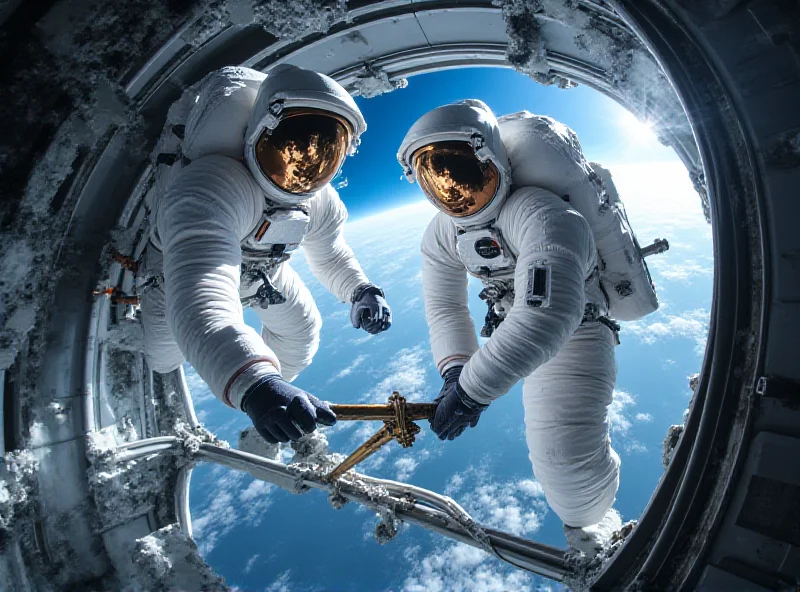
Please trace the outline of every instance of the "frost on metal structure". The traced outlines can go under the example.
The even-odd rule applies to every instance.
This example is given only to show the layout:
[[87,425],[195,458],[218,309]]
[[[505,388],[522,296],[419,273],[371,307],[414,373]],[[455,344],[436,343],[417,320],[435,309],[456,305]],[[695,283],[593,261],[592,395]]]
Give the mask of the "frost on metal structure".
[[[562,35],[563,31],[549,27],[549,23],[561,23],[570,30],[575,46],[582,52],[584,61],[602,69],[602,79],[592,83],[595,87],[620,101],[639,118],[650,123],[662,144],[673,147],[688,167],[693,183],[700,196],[705,218],[710,222],[710,213],[705,183],[697,156],[693,133],[678,98],[665,74],[649,51],[624,22],[604,2],[571,0],[493,0],[495,5],[501,6],[509,40],[506,59],[516,69],[543,84],[556,84],[562,88],[568,88],[574,85],[572,81],[556,72],[558,57],[550,49],[558,40],[547,35]],[[778,153],[785,154],[785,148],[776,148]]]
[[546,55],[546,44],[541,32],[541,25],[536,15],[543,13],[545,3],[540,0],[508,0],[495,2],[502,7],[503,16],[507,24],[507,30],[509,41],[506,56],[510,64],[523,73],[536,77],[546,75],[550,69]]
[[142,400],[145,396],[144,381],[146,369],[137,344],[138,335],[130,322],[124,321],[114,325],[118,330],[111,333],[105,341],[106,345],[104,353],[104,371],[105,386],[100,404],[107,416],[115,418],[120,429],[132,431],[131,439],[142,438],[145,434],[137,433],[131,422],[139,412]]
[[221,448],[226,449],[230,448],[228,442],[220,439],[214,434],[202,426],[198,425],[192,427],[185,423],[179,422],[174,426],[174,434],[181,439],[182,445],[180,452],[178,452],[178,466],[182,466],[193,461],[195,456],[203,444],[209,444]]
[[0,533],[10,529],[17,512],[30,502],[34,487],[34,476],[38,463],[33,454],[28,451],[8,452],[3,456],[3,463],[0,467]]
[[344,20],[348,17],[347,0],[204,0],[193,10],[196,16],[180,37],[193,44],[194,39],[208,39],[231,26],[257,24],[280,41],[290,42],[298,40],[312,33],[326,33],[334,23]]
[[391,80],[385,71],[370,64],[365,64],[363,68],[363,72],[358,75],[356,80],[352,87],[352,93],[367,98],[372,98],[376,96],[407,87],[408,83],[407,78],[402,78]]
[[173,524],[165,527],[147,536],[137,540],[134,549],[133,562],[140,569],[139,577],[133,584],[133,589],[151,592],[165,592],[177,590],[202,590],[206,592],[226,592],[231,590],[226,584],[224,578],[218,576],[202,558],[195,543],[181,531],[177,524]]
[[397,537],[400,521],[395,513],[387,509],[383,509],[378,512],[379,521],[375,528],[375,538],[378,544],[382,545],[386,544]]
[[670,426],[663,442],[662,447],[662,466],[667,469],[673,458],[678,445],[683,434],[691,405],[694,399],[699,382],[699,374],[695,374],[689,377],[689,387],[693,394],[689,407],[685,410],[683,418],[683,423]]
[[567,588],[573,592],[582,592],[590,590],[598,575],[605,565],[617,552],[639,522],[634,520],[623,523],[619,530],[611,530],[615,528],[609,524],[604,525],[600,523],[591,528],[600,534],[602,545],[596,554],[588,554],[581,550],[570,547],[565,556],[570,569],[564,580]]
[[674,456],[676,449],[684,430],[684,424],[676,424],[669,427],[662,445],[662,465],[664,469],[668,468]]
[[543,34],[542,27],[536,15],[543,15],[547,4],[551,16],[575,26],[581,15],[577,10],[578,0],[566,0],[561,4],[539,0],[495,0],[494,4],[502,6],[502,13],[507,25],[507,32],[509,40],[506,55],[508,62],[517,70],[529,76],[539,83],[546,86],[555,85],[562,89],[568,89],[577,86],[575,82],[565,77],[552,72],[547,56],[546,38]]
[[[330,488],[329,501],[334,509],[341,509],[350,499],[354,499],[374,510],[379,520],[375,529],[375,539],[380,544],[385,544],[397,536],[401,521],[396,512],[401,509],[409,509],[412,505],[410,499],[391,491],[381,481],[356,473],[353,469],[331,484],[325,477],[345,459],[343,454],[329,452],[327,438],[322,431],[318,430],[290,444],[295,453],[286,469],[295,476],[294,486],[289,490],[294,493],[303,493],[309,490],[308,481]],[[459,505],[450,500],[445,503],[449,517],[490,553],[494,551],[485,533]],[[260,450],[267,450],[276,457],[280,454],[275,452],[276,445],[268,445],[251,427],[240,434],[239,449],[254,455]],[[261,478],[258,473],[250,473],[257,478]]]
[[[125,443],[128,436],[119,432],[117,426],[112,426],[89,436],[87,456],[91,463],[88,472],[89,482],[94,498],[96,512],[103,529],[125,524],[151,511],[155,513],[160,522],[169,521],[172,509],[171,499],[163,493],[168,487],[169,477],[177,471],[175,456],[159,455],[123,462],[116,462],[114,456],[119,444]],[[134,435],[128,441],[136,441]]]
[[345,457],[338,453],[330,453],[328,440],[326,435],[320,429],[305,435],[299,439],[291,442],[291,448],[296,452],[290,464],[296,465],[305,464],[312,465],[316,465],[322,468],[327,468],[339,463]]
[[280,39],[295,40],[314,32],[327,33],[333,23],[343,20],[347,17],[347,0],[267,0],[254,3],[254,19],[268,31]]
[[[70,194],[67,185],[82,173],[89,173],[82,168],[87,152],[81,145],[84,139],[93,144],[101,141],[87,121],[74,114],[57,132],[47,152],[35,163],[22,197],[15,211],[6,211],[6,219],[15,221],[4,230],[3,251],[0,257],[0,268],[3,272],[0,282],[0,308],[4,322],[0,324],[0,369],[6,369],[13,363],[20,350],[25,348],[29,334],[47,313],[44,295],[50,293],[60,278],[70,273],[71,269],[54,267],[55,255],[62,249],[73,249],[75,245],[62,243],[63,233],[58,231],[66,229],[75,196]],[[119,126],[131,125],[127,117],[117,122]],[[34,342],[31,352],[35,358],[40,346]],[[126,130],[119,127],[113,132],[127,137]],[[135,146],[129,148],[135,152]]]
[[622,545],[625,539],[619,538],[611,540],[603,549],[600,553],[592,557],[587,556],[582,553],[567,552],[566,558],[570,571],[563,581],[567,589],[573,592],[588,592],[605,564],[613,557]]
[[[148,539],[147,535],[155,525],[170,525],[176,520],[188,525],[188,514],[183,515],[177,504],[181,495],[180,474],[191,465],[202,444],[209,444],[223,451],[229,447],[202,427],[177,422],[172,435],[163,435],[152,438],[139,439],[131,426],[114,425],[87,435],[87,457],[90,463],[87,474],[93,501],[91,512],[97,529],[104,533],[104,542],[115,572],[107,575],[106,587],[137,591],[185,589],[207,589],[194,586],[199,583],[212,584],[221,582],[201,560],[194,545],[182,534],[175,534],[181,526],[163,529]],[[165,583],[159,586],[141,577],[140,568],[145,568],[153,578],[162,578]],[[134,547],[134,539],[143,537],[148,540],[144,545],[140,539]]]
[[97,517],[104,529],[128,523],[145,514],[152,512],[159,523],[169,523],[173,516],[172,485],[180,468],[190,463],[202,443],[207,443],[224,448],[228,445],[200,426],[192,427],[180,422],[175,424],[173,434],[180,439],[182,446],[174,449],[171,454],[160,454],[156,452],[131,458],[125,453],[140,441],[130,422],[122,422],[123,427],[114,425],[87,435],[87,458],[90,463],[87,474],[90,487],[93,494]]
[[58,253],[82,248],[63,240],[78,197],[78,189],[87,179],[95,163],[90,156],[116,137],[134,159],[142,153],[140,118],[121,86],[132,65],[130,56],[142,55],[142,48],[156,49],[170,37],[185,17],[163,4],[135,1],[122,5],[112,0],[80,0],[72,2],[58,2],[37,22],[38,38],[15,44],[11,34],[0,37],[7,68],[0,85],[0,116],[6,122],[0,143],[0,176],[4,181],[4,194],[11,197],[0,205],[0,217],[4,232],[0,285],[0,310],[6,321],[0,330],[0,368],[7,368],[26,345],[30,331],[44,319],[47,296],[61,277],[73,270],[53,267]]
[[[27,592],[33,589],[30,579],[26,575],[26,570],[34,567],[25,565],[22,549],[34,547],[36,538],[32,520],[27,519],[34,515],[36,474],[38,463],[34,455],[29,450],[5,453],[0,466],[0,590],[17,590]],[[41,562],[34,562],[35,568],[40,566]]]
[[273,460],[278,460],[281,452],[279,444],[272,444],[267,442],[258,434],[252,425],[240,433],[237,448],[247,453]]

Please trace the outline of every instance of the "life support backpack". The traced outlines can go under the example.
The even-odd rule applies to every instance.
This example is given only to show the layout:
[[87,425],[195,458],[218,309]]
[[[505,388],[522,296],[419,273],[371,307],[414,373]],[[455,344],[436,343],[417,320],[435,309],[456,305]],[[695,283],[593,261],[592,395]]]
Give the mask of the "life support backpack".
[[155,181],[150,197],[150,209],[157,209],[158,201],[182,167],[191,161],[213,154],[241,160],[244,152],[244,137],[250,114],[255,103],[259,88],[266,75],[255,70],[239,67],[226,67],[211,73],[185,91],[179,99],[169,109],[165,126],[153,152],[153,165],[155,169]]
[[[191,161],[210,155],[220,155],[239,160],[243,159],[245,131],[261,85],[266,75],[255,70],[241,67],[225,67],[212,73],[185,91],[169,110],[166,124],[153,153],[153,165],[155,169],[155,181],[146,199],[152,213],[151,220],[155,220],[160,199],[166,192],[179,171]],[[257,305],[264,307],[284,302],[285,298],[273,287],[269,275],[270,270],[287,259],[300,245],[307,232],[309,223],[308,208],[302,205],[290,206],[272,205],[266,201],[261,220],[249,235],[242,240],[242,285],[260,283],[261,287],[255,295],[242,300],[244,306]],[[162,247],[154,224],[150,230],[150,237],[155,246]]]
[[566,201],[586,219],[592,229],[599,257],[600,284],[607,297],[610,317],[624,322],[639,319],[657,310],[659,305],[655,289],[644,256],[665,251],[668,247],[667,241],[660,239],[645,249],[641,249],[627,218],[624,207],[608,170],[595,163],[588,163],[583,154],[576,134],[569,128],[551,118],[523,111],[498,118],[500,134],[510,162],[512,174],[512,190],[527,186],[541,187],[554,193]]

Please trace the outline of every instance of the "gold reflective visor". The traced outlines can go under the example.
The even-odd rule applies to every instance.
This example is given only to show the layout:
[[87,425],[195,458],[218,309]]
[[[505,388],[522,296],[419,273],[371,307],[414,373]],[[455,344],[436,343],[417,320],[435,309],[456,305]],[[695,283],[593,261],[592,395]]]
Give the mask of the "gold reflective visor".
[[413,167],[417,181],[424,192],[438,207],[453,217],[465,217],[477,213],[487,206],[493,199],[500,183],[499,171],[491,161],[483,162],[477,157],[471,144],[467,142],[449,141],[430,144],[416,151],[412,158]]
[[288,109],[282,115],[279,124],[269,133],[265,130],[256,143],[255,154],[259,166],[264,174],[281,190],[294,194],[312,193],[324,187],[336,174],[345,159],[351,138],[350,126],[344,119],[333,113],[308,109]]

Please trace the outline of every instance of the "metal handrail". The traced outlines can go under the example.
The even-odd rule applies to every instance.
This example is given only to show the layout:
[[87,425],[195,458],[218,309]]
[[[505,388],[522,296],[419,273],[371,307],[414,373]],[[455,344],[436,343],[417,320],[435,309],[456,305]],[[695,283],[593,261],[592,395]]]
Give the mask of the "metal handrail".
[[515,567],[558,581],[563,581],[571,572],[565,558],[565,550],[525,539],[512,534],[482,526],[473,520],[453,499],[422,488],[394,481],[379,479],[352,473],[331,483],[325,482],[323,473],[295,465],[288,465],[248,453],[202,442],[194,459],[211,462],[248,473],[257,479],[268,482],[294,493],[316,488],[375,509],[390,509],[401,519],[418,525],[446,537],[490,552]]
[[[288,465],[256,455],[207,443],[201,443],[192,460],[210,462],[248,473],[255,478],[276,485],[293,493],[299,493],[312,489],[318,489],[377,510],[390,510],[402,520],[413,523],[451,539],[487,551],[515,567],[558,581],[563,581],[571,571],[566,561],[564,550],[522,538],[515,535],[480,525],[453,499],[419,487],[394,481],[375,478],[351,472],[334,482],[325,481],[323,472],[315,470],[311,465]],[[126,462],[165,452],[175,453],[184,448],[184,440],[174,436],[163,436],[123,444],[116,449],[112,459],[117,462]],[[175,513],[182,529],[190,538],[192,533],[188,499],[189,482],[193,463],[180,467],[175,489]]]

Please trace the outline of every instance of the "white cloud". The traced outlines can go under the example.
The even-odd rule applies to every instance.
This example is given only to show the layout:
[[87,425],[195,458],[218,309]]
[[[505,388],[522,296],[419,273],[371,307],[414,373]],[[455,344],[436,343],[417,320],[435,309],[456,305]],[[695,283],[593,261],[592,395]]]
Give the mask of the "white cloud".
[[481,550],[459,543],[437,548],[434,552],[420,560],[418,551],[410,564],[415,566],[413,572],[405,581],[402,588],[403,592],[533,592],[535,583],[534,579],[530,574],[505,566]]
[[409,401],[418,401],[426,396],[426,382],[425,378],[427,366],[432,364],[428,350],[421,344],[414,347],[401,349],[389,363],[387,376],[371,389],[362,399],[372,403],[385,403],[393,391],[397,391]]
[[526,479],[521,481],[517,482],[517,486],[518,490],[524,493],[529,496],[533,497],[542,498],[544,497],[544,491],[541,485],[537,482],[530,479]]
[[371,340],[374,336],[372,334],[369,334],[348,340],[348,343],[352,345],[361,345]]
[[[418,401],[426,397],[426,383],[425,379],[426,365],[430,364],[430,353],[422,343],[414,347],[401,349],[394,356],[386,367],[384,377],[359,398],[359,402],[376,404],[385,403],[393,392],[397,391],[409,401]],[[358,428],[354,422],[338,422],[329,433],[333,434],[356,429],[352,436],[354,440],[364,440],[377,431],[379,424],[371,422],[358,422]],[[351,366],[339,372],[330,382],[337,378],[348,375],[355,367],[362,365],[369,356],[359,355]],[[367,335],[365,339],[371,339],[373,335]]]
[[[396,451],[394,443],[388,443],[367,459],[358,465],[357,471],[365,474],[383,476],[377,473],[386,463],[388,457]],[[375,427],[370,427],[373,423],[369,423],[355,433],[352,439],[354,447],[361,444],[378,429]]]
[[636,440],[632,440],[625,443],[625,448],[626,452],[631,453],[643,453],[648,451],[647,447],[643,444]]
[[[424,448],[423,440],[428,436],[424,430],[417,435],[418,436],[412,449],[404,449],[395,442],[391,442],[383,446],[374,454],[358,465],[356,470],[361,473],[401,481],[408,481],[420,466],[429,461],[440,456],[442,452],[442,448],[438,446],[434,448]],[[361,426],[354,431],[349,440],[349,446],[353,448],[363,443],[379,429],[380,424],[376,422],[361,422]],[[339,451],[350,453],[351,448]]]
[[[507,531],[519,536],[530,536],[540,528],[543,519],[548,510],[543,490],[538,482],[528,478],[504,482],[492,481],[486,471],[482,469],[471,468],[464,472],[453,475],[446,485],[445,494],[454,497],[480,524]],[[491,465],[482,461],[476,465],[482,467]]]
[[[419,308],[421,309],[424,305],[421,296],[416,296],[406,300],[401,301],[402,307],[399,311],[402,312],[407,312]],[[421,274],[418,274],[420,279],[421,282]]]
[[[440,545],[428,556],[419,558],[419,547],[407,549],[406,554],[409,564],[416,566],[403,585],[402,592],[504,592],[508,590],[531,592],[536,589],[536,580],[530,575],[513,569],[497,561],[483,551],[460,543],[445,543]],[[522,536],[531,537],[541,526],[543,518],[548,511],[541,486],[536,482],[527,478],[514,481],[494,482],[486,472],[480,469],[471,468],[464,472],[455,474],[449,479],[444,493],[457,497],[457,501],[481,524],[510,532]],[[487,463],[477,463],[481,468]]]
[[629,393],[615,389],[613,393],[613,399],[608,411],[608,419],[610,426],[610,432],[625,435],[631,426],[631,422],[627,414],[627,408],[635,405],[635,398]]
[[291,464],[292,460],[295,455],[295,451],[291,447],[290,443],[284,443],[280,445],[279,451],[279,456],[278,460],[285,464]]
[[287,570],[278,576],[278,578],[269,585],[265,590],[265,592],[292,592],[289,582],[291,575],[291,571]]
[[[444,543],[439,545],[428,556],[420,557],[420,547],[407,548],[404,554],[408,564],[414,566],[412,573],[406,579],[402,587],[403,592],[506,592],[510,590],[517,592],[532,592],[539,589],[535,578],[530,574],[516,570],[500,562],[482,550],[460,543]],[[508,531],[521,536],[531,537],[541,526],[547,507],[541,486],[530,478],[516,481],[492,482],[484,471],[472,468],[450,477],[445,490],[446,495],[457,495],[457,500],[480,524]],[[483,462],[476,466],[486,466]]]
[[432,453],[430,449],[412,450],[406,450],[403,456],[394,461],[394,466],[396,472],[395,479],[399,481],[407,481],[421,464],[432,458],[440,455],[441,447],[438,447],[436,453]]
[[[272,485],[256,480],[244,473],[237,472],[221,467],[214,467],[204,484],[209,489],[199,510],[193,509],[193,518],[192,523],[195,541],[202,555],[206,556],[213,550],[217,543],[239,525],[245,522],[253,526],[260,524],[267,510],[272,503]],[[245,488],[248,479],[252,480]]]
[[[402,592],[504,592],[512,590],[516,592],[532,592],[539,589],[535,577],[514,569],[481,550],[459,543],[446,542],[439,544],[428,556],[422,557],[419,546],[407,548],[404,553],[406,563],[414,567],[412,573],[405,579]],[[530,537],[539,529],[548,510],[541,486],[533,480],[526,478],[501,482],[492,481],[490,476],[482,467],[491,466],[486,462],[479,462],[466,471],[452,475],[445,488],[445,494],[454,497],[478,523],[511,532],[520,536]]]
[[695,309],[679,315],[658,315],[659,320],[651,323],[645,320],[623,323],[623,335],[632,335],[640,341],[649,345],[670,338],[683,338],[693,340],[696,344],[695,353],[702,355],[707,340],[709,319],[710,313],[704,309]]
[[647,452],[648,448],[638,440],[628,437],[628,433],[633,424],[633,420],[639,423],[649,423],[653,421],[653,416],[648,413],[640,412],[635,414],[632,420],[630,416],[631,410],[636,404],[636,398],[628,392],[614,389],[613,400],[609,408],[608,418],[610,426],[610,430],[616,437],[621,439],[622,448],[629,454]]
[[208,503],[193,515],[192,523],[194,535],[194,539],[198,546],[201,555],[206,556],[212,551],[219,539],[225,536],[233,529],[240,519],[233,493],[239,487],[240,475],[236,473],[231,473],[212,480],[212,490],[207,497]]
[[333,376],[328,380],[328,384],[345,377],[348,376],[364,362],[367,358],[367,356],[362,354],[356,357],[349,365]]
[[250,573],[252,570],[256,562],[260,558],[260,554],[255,554],[248,560],[244,569],[243,570],[244,573]]
[[405,456],[395,460],[394,466],[397,472],[396,477],[397,481],[405,481],[409,479],[416,469],[418,465],[418,461],[414,458],[410,456]]
[[273,500],[270,494],[273,489],[273,485],[259,480],[253,480],[239,495],[241,508],[244,512],[244,517],[248,523],[254,526],[260,524],[266,511],[272,505]]
[[462,488],[466,480],[466,474],[455,473],[449,480],[445,487],[444,492],[445,495],[451,496]]
[[[427,398],[426,366],[432,366],[426,344],[420,344],[414,347],[402,349],[395,354],[384,371],[384,376],[359,398],[359,402],[374,404],[386,403],[389,397],[395,390],[409,401],[418,401]],[[424,428],[416,437],[417,442],[413,450],[404,452],[402,457],[395,461],[392,457],[402,450],[396,443],[389,443],[358,466],[358,471],[369,474],[376,474],[384,465],[395,468],[395,473],[379,475],[388,478],[395,478],[402,481],[407,480],[421,463],[440,454],[440,450],[431,451],[422,448],[420,444],[429,434]],[[327,431],[329,436],[348,433],[348,446],[360,446],[380,428],[380,422],[339,422]]]
[[690,280],[695,277],[712,277],[714,268],[710,265],[704,265],[694,260],[687,260],[680,263],[668,263],[664,260],[656,260],[649,263],[650,268],[659,276],[665,280],[674,281],[686,284],[691,284]]
[[[403,254],[409,252],[407,240],[420,239],[429,221],[436,215],[437,211],[427,200],[423,199],[414,203],[393,209],[371,216],[350,221],[346,224],[346,233],[348,242],[359,245],[364,252],[359,258],[368,258],[372,256],[382,261],[389,255]],[[387,232],[391,236],[403,237],[403,240],[390,241],[386,240]],[[365,248],[370,244],[378,248],[371,249]],[[376,235],[376,229],[381,230]]]
[[269,493],[273,486],[271,484],[257,480],[253,480],[239,495],[240,501],[247,503],[252,503],[263,496]]
[[[342,430],[349,428],[354,429],[351,438],[351,443],[360,445],[380,429],[381,425],[379,422],[365,422],[358,422],[348,423],[340,422],[342,426]],[[377,454],[388,450],[388,446],[384,446]],[[338,424],[330,431],[334,431],[340,425]],[[374,454],[371,458],[372,459],[376,458]]]
[[484,523],[519,536],[537,531],[541,526],[543,517],[546,512],[546,508],[541,487],[537,491],[534,482],[530,480],[525,480],[517,483],[505,484],[492,483],[480,486],[473,492],[464,498],[464,503],[469,507],[476,508],[475,513],[483,518]]

